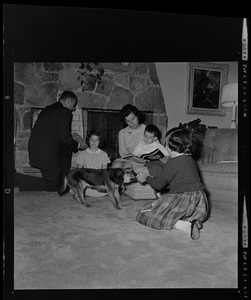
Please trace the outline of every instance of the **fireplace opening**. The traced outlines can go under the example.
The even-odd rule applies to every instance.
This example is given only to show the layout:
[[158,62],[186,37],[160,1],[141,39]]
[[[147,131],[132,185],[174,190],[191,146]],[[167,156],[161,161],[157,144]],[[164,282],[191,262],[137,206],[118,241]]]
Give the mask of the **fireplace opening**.
[[[106,152],[110,158],[111,162],[112,162],[119,157],[118,146],[118,134],[119,130],[123,128],[123,124],[120,122],[119,117],[120,110],[106,109],[82,108],[82,117],[84,137],[86,137],[89,130],[95,129],[100,131],[103,137],[104,141],[103,146],[99,147]],[[153,123],[153,111],[140,111],[143,115],[144,119],[144,124],[149,124]]]

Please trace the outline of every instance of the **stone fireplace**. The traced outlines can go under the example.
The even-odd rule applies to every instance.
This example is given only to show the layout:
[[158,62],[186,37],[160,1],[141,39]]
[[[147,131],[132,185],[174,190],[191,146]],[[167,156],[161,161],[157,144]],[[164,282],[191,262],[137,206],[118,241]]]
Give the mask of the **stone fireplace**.
[[[154,63],[131,63],[127,66],[120,63],[102,63],[105,72],[103,76],[104,86],[104,90],[98,86],[92,90],[82,91],[78,78],[80,62],[74,63],[50,63],[33,62],[29,63],[14,63],[14,126],[15,130],[14,139],[15,166],[16,170],[21,172],[30,167],[29,163],[27,147],[35,111],[56,101],[61,93],[65,90],[71,90],[78,96],[78,106],[76,110],[73,114],[72,131],[78,132],[83,137],[87,129],[85,113],[89,109],[103,110],[101,112],[118,111],[126,104],[130,103],[134,105],[141,111],[151,111],[152,115],[151,122],[158,126],[162,133],[162,138],[165,135],[168,121],[163,97]],[[72,163],[73,167],[75,163],[75,156],[74,154]]]

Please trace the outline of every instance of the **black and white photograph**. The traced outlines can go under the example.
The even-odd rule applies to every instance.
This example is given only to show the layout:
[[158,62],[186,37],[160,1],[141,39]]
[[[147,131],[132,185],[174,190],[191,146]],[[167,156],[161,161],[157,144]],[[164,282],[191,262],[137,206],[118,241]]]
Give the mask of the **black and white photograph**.
[[3,4],[3,138],[4,143],[3,162],[4,211],[3,246],[3,275],[4,299],[53,299],[57,297],[75,299],[109,296],[150,297],[168,297],[172,299],[210,299],[215,298],[248,299],[248,231],[247,222],[249,215],[248,128],[248,79],[247,32],[249,19],[244,17],[167,12],[61,6]]

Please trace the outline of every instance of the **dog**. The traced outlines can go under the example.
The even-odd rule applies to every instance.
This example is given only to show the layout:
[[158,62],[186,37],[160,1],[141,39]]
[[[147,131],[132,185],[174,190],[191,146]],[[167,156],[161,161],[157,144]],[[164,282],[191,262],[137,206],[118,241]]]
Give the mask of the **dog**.
[[68,186],[73,192],[73,197],[78,201],[87,207],[91,206],[86,202],[85,192],[87,188],[95,189],[100,192],[106,192],[110,198],[114,207],[118,210],[122,208],[119,206],[121,191],[125,189],[127,185],[137,181],[136,177],[136,173],[130,168],[121,169],[121,168],[100,169],[82,168],[78,168],[70,171],[66,177],[64,181],[64,191]]

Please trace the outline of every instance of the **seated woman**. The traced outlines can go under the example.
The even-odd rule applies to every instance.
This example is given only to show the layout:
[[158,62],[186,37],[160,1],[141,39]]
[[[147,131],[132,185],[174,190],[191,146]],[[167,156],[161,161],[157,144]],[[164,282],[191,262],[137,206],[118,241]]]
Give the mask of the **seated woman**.
[[128,104],[121,109],[120,115],[120,122],[124,122],[128,125],[119,131],[118,136],[119,154],[121,158],[116,159],[112,164],[112,168],[132,168],[134,163],[128,159],[125,159],[122,157],[132,154],[134,150],[139,143],[143,141],[143,138],[146,125],[143,122],[143,117],[139,110],[134,105]]
[[[165,148],[160,142],[161,133],[158,127],[153,124],[145,125],[143,124],[139,125],[139,112],[136,107],[129,104],[122,108],[121,115],[121,120],[126,122],[129,126],[119,131],[119,152],[122,158],[115,160],[112,166],[114,168],[132,168],[136,171],[142,169],[144,163],[148,161],[157,160],[168,156],[168,152]],[[142,137],[142,129],[144,128],[143,133]],[[138,127],[141,130],[137,130]]]

